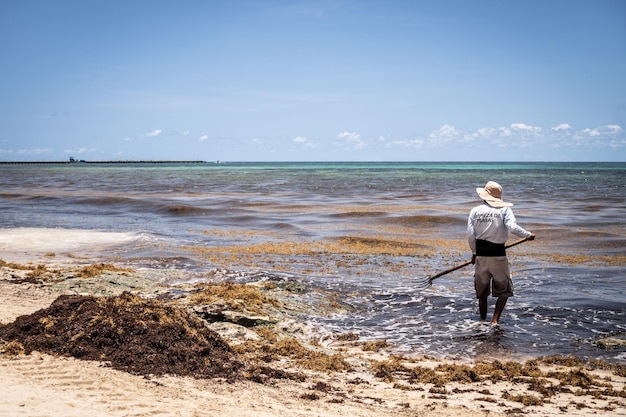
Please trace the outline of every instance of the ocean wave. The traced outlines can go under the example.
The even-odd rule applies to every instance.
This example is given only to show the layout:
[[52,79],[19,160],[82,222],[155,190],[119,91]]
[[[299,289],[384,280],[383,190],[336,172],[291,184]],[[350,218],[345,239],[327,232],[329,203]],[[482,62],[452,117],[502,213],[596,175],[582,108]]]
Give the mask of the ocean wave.
[[382,211],[349,211],[351,212],[346,212],[331,214],[328,217],[332,218],[344,219],[359,218],[384,217],[389,215],[389,213]]
[[386,220],[388,223],[397,224],[405,226],[413,226],[436,225],[461,225],[462,228],[465,225],[466,219],[455,215],[456,216],[450,215],[443,214],[439,215],[416,215],[392,217]]

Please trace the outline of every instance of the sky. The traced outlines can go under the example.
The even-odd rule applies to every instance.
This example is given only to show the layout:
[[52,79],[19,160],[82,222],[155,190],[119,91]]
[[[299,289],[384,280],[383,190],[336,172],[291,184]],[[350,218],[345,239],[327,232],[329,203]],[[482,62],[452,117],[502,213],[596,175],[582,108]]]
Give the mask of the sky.
[[228,0],[220,1],[168,0],[0,0],[0,161],[64,161],[70,158],[89,160],[320,161],[626,161],[626,0],[378,0]]

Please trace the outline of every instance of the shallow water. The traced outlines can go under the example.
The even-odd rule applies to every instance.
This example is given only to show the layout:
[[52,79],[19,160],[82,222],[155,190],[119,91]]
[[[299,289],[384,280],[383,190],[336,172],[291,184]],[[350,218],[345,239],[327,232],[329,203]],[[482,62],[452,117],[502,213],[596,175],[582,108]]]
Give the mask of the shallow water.
[[[593,342],[597,337],[625,330],[624,313],[624,290],[613,287],[618,269],[599,271],[580,268],[576,271],[560,269],[554,270],[542,268],[518,271],[515,278],[518,295],[510,299],[501,324],[498,328],[478,321],[476,301],[472,296],[473,287],[469,272],[463,277],[435,284],[433,289],[419,293],[407,285],[386,283],[387,290],[373,284],[371,289],[359,284],[361,296],[352,298],[352,304],[358,307],[349,319],[340,316],[319,321],[337,331],[354,332],[373,339],[385,335],[386,339],[401,346],[401,352],[466,357],[509,355],[522,358],[560,354],[576,355],[585,357],[624,360],[623,352],[607,351],[596,348]],[[566,290],[560,281],[565,274],[573,281]],[[581,292],[589,280],[593,280],[595,288]]]
[[[606,336],[626,334],[626,262],[626,164],[587,164],[341,163],[209,164],[184,165],[142,164],[0,165],[0,220],[4,231],[0,233],[0,251],[19,252],[17,243],[7,243],[7,236],[18,228],[56,229],[54,233],[41,231],[33,237],[42,253],[53,249],[57,259],[75,259],[76,252],[138,267],[145,266],[186,272],[189,280],[211,279],[207,271],[218,267],[241,272],[239,280],[258,279],[258,271],[268,271],[267,276],[303,282],[312,290],[302,298],[314,303],[316,291],[335,293],[346,308],[346,313],[303,317],[323,333],[358,333],[362,339],[387,339],[399,352],[453,357],[502,356],[526,357],[567,354],[626,363],[626,349],[602,350],[592,342]],[[510,299],[499,329],[478,322],[470,267],[440,278],[425,292],[414,288],[418,279],[469,259],[465,236],[467,212],[478,202],[474,189],[490,180],[499,181],[504,186],[504,199],[516,203],[513,209],[521,225],[537,234],[538,239],[510,250],[517,295]],[[113,246],[106,239],[72,247],[70,236],[56,233],[79,230],[119,233],[128,238]]]

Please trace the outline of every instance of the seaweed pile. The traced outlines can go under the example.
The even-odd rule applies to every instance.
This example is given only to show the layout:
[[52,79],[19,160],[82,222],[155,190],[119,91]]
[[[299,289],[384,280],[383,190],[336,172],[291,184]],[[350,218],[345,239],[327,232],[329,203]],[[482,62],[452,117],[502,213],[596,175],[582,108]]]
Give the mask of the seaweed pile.
[[243,365],[229,346],[217,333],[209,329],[202,321],[183,310],[125,292],[118,297],[102,297],[71,295],[61,295],[48,308],[40,310],[30,315],[18,317],[14,322],[0,327],[0,338],[8,342],[18,342],[22,344],[26,353],[37,351],[89,360],[104,361],[114,368],[138,375],[163,375],[167,374],[200,378],[213,377],[234,378]]

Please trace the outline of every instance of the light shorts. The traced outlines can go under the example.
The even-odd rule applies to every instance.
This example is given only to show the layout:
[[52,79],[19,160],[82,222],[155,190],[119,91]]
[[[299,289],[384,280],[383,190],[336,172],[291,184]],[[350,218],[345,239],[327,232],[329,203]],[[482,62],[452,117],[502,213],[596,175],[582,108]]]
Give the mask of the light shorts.
[[475,260],[475,287],[477,299],[491,293],[494,297],[513,297],[514,288],[510,273],[508,260],[506,256],[487,257],[485,256],[477,256]]

